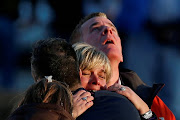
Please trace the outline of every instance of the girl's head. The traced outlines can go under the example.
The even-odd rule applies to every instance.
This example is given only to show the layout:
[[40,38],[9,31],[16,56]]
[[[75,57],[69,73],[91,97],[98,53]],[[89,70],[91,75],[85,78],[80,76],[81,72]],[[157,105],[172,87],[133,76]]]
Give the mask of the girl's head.
[[44,79],[41,80],[35,83],[31,86],[30,87],[26,92],[24,97],[20,104],[20,106],[25,104],[40,103],[45,103],[56,104],[62,106],[62,108],[71,114],[72,112],[72,94],[67,85],[65,85],[65,84],[55,80],[48,82],[48,80],[44,78]]

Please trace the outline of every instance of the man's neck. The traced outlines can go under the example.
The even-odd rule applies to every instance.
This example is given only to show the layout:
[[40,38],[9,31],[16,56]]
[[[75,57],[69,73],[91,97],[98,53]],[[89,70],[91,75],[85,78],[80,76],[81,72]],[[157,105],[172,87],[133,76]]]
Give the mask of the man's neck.
[[[115,63],[117,64],[111,64],[112,74],[111,78],[107,84],[107,87],[111,86],[115,83],[116,83],[118,79],[119,81],[119,64]],[[111,63],[113,63],[112,61]]]

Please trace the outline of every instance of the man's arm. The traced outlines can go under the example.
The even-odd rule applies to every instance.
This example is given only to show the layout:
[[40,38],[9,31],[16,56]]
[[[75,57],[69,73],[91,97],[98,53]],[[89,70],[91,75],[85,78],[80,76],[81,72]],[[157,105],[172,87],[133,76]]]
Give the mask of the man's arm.
[[160,98],[156,95],[156,96],[153,101],[153,103],[151,107],[151,110],[155,113],[158,118],[158,120],[176,120],[176,119],[173,113],[172,112]]

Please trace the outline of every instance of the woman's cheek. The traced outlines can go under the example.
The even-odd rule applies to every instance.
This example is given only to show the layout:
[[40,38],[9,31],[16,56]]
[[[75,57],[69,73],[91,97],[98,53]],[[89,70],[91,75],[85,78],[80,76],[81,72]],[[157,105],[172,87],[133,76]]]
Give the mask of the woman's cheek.
[[82,87],[86,89],[88,82],[87,78],[86,78],[82,76],[81,79],[81,83]]

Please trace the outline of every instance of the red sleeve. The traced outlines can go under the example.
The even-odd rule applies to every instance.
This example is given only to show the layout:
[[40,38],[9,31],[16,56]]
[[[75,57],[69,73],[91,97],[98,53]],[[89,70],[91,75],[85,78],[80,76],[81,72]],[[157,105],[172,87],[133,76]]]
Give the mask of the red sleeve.
[[172,112],[165,104],[158,96],[156,96],[153,101],[153,103],[151,107],[151,110],[155,113],[158,118],[158,120],[176,120],[176,119],[173,113]]

